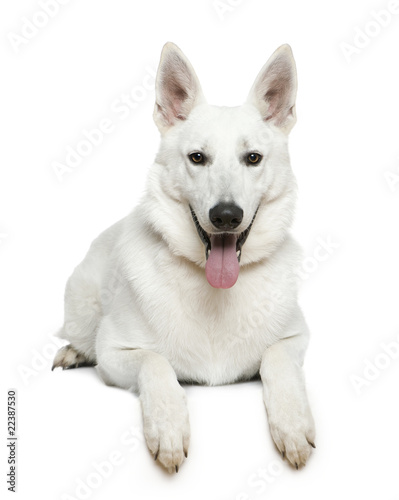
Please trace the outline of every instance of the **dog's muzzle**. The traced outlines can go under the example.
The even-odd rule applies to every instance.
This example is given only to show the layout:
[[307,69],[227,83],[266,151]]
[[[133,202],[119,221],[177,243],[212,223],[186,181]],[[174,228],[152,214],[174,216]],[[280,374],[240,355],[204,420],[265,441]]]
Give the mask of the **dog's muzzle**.
[[[199,236],[205,247],[206,265],[206,276],[209,283],[216,288],[230,288],[235,284],[238,278],[239,270],[239,263],[241,258],[242,248],[248,236],[258,211],[258,207],[248,227],[242,233],[226,232],[222,232],[209,234],[202,228],[194,211],[190,205],[191,214]],[[235,205],[229,204],[218,204],[211,210],[209,215],[211,221],[214,226],[225,231],[231,231],[241,223],[243,215],[242,209]]]

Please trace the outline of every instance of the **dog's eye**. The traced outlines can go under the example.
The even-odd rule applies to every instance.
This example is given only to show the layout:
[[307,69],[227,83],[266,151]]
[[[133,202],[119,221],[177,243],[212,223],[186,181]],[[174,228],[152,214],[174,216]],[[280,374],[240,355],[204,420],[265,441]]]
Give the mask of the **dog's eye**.
[[247,165],[254,165],[258,164],[262,160],[262,156],[260,154],[256,153],[249,153],[246,158],[246,161]]
[[196,164],[201,164],[205,163],[205,156],[200,152],[196,152],[189,154],[189,158],[191,161],[192,162]]

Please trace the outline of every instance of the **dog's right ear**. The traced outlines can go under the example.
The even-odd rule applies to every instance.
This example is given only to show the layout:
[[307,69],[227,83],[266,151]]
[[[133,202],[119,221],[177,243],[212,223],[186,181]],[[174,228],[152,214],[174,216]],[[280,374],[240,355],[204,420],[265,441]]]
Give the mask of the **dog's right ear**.
[[157,74],[155,87],[156,99],[154,113],[154,120],[161,133],[163,133],[180,120],[185,120],[193,108],[201,102],[205,102],[199,82],[194,70],[188,60],[181,51],[175,44],[169,42],[164,45]]

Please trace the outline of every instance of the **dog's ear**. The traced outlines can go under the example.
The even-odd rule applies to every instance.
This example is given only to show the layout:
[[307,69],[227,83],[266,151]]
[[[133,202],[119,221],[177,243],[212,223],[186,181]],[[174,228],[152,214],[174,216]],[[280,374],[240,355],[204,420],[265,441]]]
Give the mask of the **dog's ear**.
[[288,134],[296,122],[295,102],[297,89],[297,79],[295,62],[293,56],[292,51],[289,45],[286,44],[281,46],[275,51],[261,70],[256,79],[252,87],[248,97],[247,102],[255,105],[260,111],[265,121],[269,121]]
[[156,99],[154,113],[154,120],[161,133],[165,132],[179,120],[185,120],[193,108],[195,106],[201,102],[205,102],[199,82],[194,70],[188,60],[181,51],[175,44],[169,42],[164,45],[157,74],[155,87]]

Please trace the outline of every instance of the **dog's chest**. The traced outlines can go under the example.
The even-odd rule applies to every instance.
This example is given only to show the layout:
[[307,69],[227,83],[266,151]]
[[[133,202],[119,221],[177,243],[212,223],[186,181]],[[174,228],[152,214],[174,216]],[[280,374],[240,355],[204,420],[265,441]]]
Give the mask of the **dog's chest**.
[[178,321],[172,328],[173,333],[162,347],[164,355],[169,359],[175,370],[178,378],[212,384],[221,384],[252,376],[259,370],[262,354],[268,345],[267,332],[257,327],[240,325],[240,315],[236,312],[231,315],[227,309],[226,314],[216,317],[211,314],[200,314],[199,311],[189,317],[184,315],[180,316]]
[[[136,261],[130,272],[130,287],[132,292],[130,304],[132,319],[128,328],[129,344],[152,350],[165,356],[173,366],[178,378],[212,384],[221,384],[252,376],[259,370],[262,356],[266,348],[278,340],[282,333],[282,326],[286,320],[287,308],[292,292],[286,287],[282,289],[281,273],[277,266],[262,264],[242,268],[236,284],[231,289],[215,289],[207,282],[204,269],[184,259],[173,256],[162,243],[153,252],[157,259],[149,259],[150,252],[143,252],[140,262]],[[139,335],[136,339],[136,329]]]
[[166,280],[156,296],[152,297],[153,305],[148,311],[153,335],[154,347],[170,361],[176,372],[178,378],[212,384],[221,384],[253,376],[259,369],[262,356],[265,350],[272,342],[273,336],[270,329],[273,315],[256,295],[256,286],[246,286],[246,275],[242,273],[237,284],[230,290],[213,289],[196,269],[195,274],[185,273],[176,273],[173,280]]

